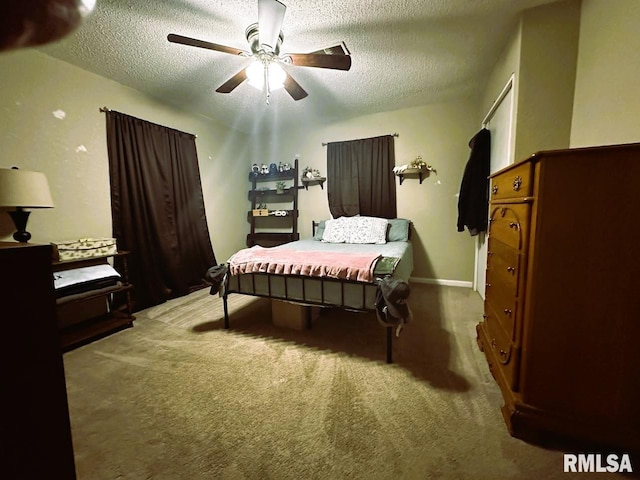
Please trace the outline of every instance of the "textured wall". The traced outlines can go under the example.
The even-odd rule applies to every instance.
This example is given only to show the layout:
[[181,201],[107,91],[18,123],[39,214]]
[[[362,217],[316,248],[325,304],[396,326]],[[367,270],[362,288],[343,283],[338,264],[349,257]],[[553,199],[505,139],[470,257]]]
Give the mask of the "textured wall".
[[580,35],[580,40],[571,137],[571,147],[636,142],[640,141],[640,90],[639,86],[640,70],[640,36],[638,28],[640,21],[640,3],[636,0],[589,0],[583,2]]
[[[415,266],[413,276],[419,278],[471,282],[473,277],[474,241],[468,234],[456,232],[457,210],[457,198],[463,171],[469,156],[468,140],[479,130],[479,106],[476,100],[460,100],[453,102],[442,103],[359,117],[343,122],[286,132],[276,138],[265,139],[269,145],[264,151],[273,152],[273,160],[291,161],[298,152],[301,167],[308,166],[319,169],[321,173],[326,174],[326,150],[322,143],[398,133],[395,144],[397,166],[408,163],[419,155],[439,172],[420,183],[416,179],[406,179],[401,186],[397,184],[398,216],[412,220],[415,226],[414,247]],[[301,237],[311,236],[311,221],[330,218],[325,186],[323,191],[317,185],[299,194]]]
[[569,0],[527,10],[523,13],[517,107],[518,112],[515,145],[515,159],[520,160],[537,151],[569,147],[580,24],[580,0]]
[[[207,119],[166,106],[136,91],[35,51],[22,50],[0,56],[0,163],[3,168],[14,166],[43,172],[47,175],[55,204],[53,209],[34,211],[31,215],[28,227],[34,243],[47,243],[51,241],[111,235],[111,213],[105,119],[98,107],[104,106],[160,124],[195,134],[208,219],[214,250],[219,260],[225,260],[236,248],[243,246],[246,222],[245,195],[235,187],[240,180],[229,182],[235,178],[246,178],[244,166],[237,159],[247,156],[247,137]],[[0,217],[0,239],[10,240],[14,228],[9,217],[3,213]]]

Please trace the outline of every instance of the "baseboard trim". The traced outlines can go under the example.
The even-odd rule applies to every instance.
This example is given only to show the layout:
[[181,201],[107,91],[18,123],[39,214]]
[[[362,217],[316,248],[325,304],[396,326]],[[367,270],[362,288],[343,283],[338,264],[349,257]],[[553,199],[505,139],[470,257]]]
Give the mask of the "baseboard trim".
[[459,287],[468,288],[472,288],[474,282],[468,281],[451,280],[441,279],[437,279],[417,277],[410,277],[410,282],[418,283],[423,284],[431,284],[447,286]]

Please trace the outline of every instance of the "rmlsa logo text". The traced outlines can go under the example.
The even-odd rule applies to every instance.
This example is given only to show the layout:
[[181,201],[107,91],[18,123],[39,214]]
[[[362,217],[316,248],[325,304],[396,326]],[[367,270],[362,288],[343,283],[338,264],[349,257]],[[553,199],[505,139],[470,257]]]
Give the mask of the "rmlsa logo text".
[[618,454],[610,454],[606,455],[589,453],[591,454],[564,454],[564,472],[608,472],[612,473],[633,472],[630,458],[628,454],[616,455]]

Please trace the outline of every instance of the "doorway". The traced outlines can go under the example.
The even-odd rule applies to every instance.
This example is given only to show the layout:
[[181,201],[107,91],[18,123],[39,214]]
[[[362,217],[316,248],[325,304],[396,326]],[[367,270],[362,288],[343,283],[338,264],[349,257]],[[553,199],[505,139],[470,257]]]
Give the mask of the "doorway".
[[[514,107],[514,75],[512,74],[509,80],[493,104],[483,121],[483,126],[489,130],[491,135],[490,170],[491,174],[513,163],[513,153]],[[487,261],[487,235],[482,231],[476,238],[476,252],[474,280],[474,288],[484,300],[485,297],[485,281]]]

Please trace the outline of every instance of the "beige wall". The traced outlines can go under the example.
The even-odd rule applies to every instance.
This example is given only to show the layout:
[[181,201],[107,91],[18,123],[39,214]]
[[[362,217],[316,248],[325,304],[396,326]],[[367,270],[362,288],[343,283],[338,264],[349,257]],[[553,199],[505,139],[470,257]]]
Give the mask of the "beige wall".
[[[275,156],[269,156],[267,161],[292,161],[296,154],[300,154],[300,165],[319,169],[321,173],[326,174],[326,149],[321,143],[370,137],[395,133],[400,135],[395,139],[396,165],[407,164],[419,154],[439,172],[420,183],[416,179],[406,179],[401,186],[397,185],[398,216],[413,220],[415,228],[414,246],[415,264],[413,275],[416,279],[435,279],[455,282],[471,282],[473,278],[474,241],[468,234],[456,232],[457,212],[457,198],[463,171],[469,156],[468,140],[479,130],[478,115],[479,103],[474,99],[412,108],[360,117],[326,126],[290,131],[269,141],[264,152],[277,152]],[[330,218],[325,186],[324,191],[317,186],[299,192],[301,237],[311,236],[311,221]]]
[[[482,116],[478,121],[482,121],[491,108],[510,78],[512,74],[519,72],[520,65],[521,45],[521,24],[519,23],[517,27],[512,32],[500,56],[489,77],[482,96],[481,107]],[[514,79],[512,89],[514,98],[517,99],[519,90],[519,75],[514,75]],[[511,148],[509,154],[512,161],[514,158],[514,148],[515,142],[512,142]],[[517,118],[517,102],[514,102],[514,118]],[[515,129],[513,127],[512,136],[515,136]]]
[[514,72],[515,122],[513,134],[512,159],[517,161],[527,157],[536,151],[569,147],[570,140],[577,55],[579,42],[580,0],[568,0],[531,9],[525,11],[505,46],[501,55],[493,69],[483,93],[482,111],[486,112]]
[[[359,138],[398,132],[396,143],[397,164],[405,164],[420,155],[439,171],[421,184],[409,178],[398,189],[398,214],[415,222],[415,277],[471,283],[473,272],[473,239],[466,234],[456,232],[457,195],[462,174],[469,152],[467,141],[477,130],[478,102],[464,101],[415,108],[364,117],[324,127],[304,128],[299,131],[257,139],[227,129],[211,120],[168,107],[138,92],[32,50],[24,50],[0,56],[0,104],[5,114],[0,118],[0,167],[16,166],[44,172],[49,180],[56,208],[32,212],[28,228],[35,243],[86,237],[110,236],[111,220],[104,114],[98,110],[102,106],[198,135],[197,144],[208,220],[215,252],[220,262],[243,246],[249,226],[246,220],[249,165],[254,162],[263,163],[292,161],[296,153],[301,155],[300,165],[318,168],[326,174],[326,151],[321,142]],[[311,235],[311,220],[329,217],[325,190],[313,187],[300,193],[300,226],[302,237]],[[3,214],[0,218],[0,239],[9,240],[14,229],[8,216]]]
[[515,140],[515,159],[518,160],[540,150],[568,148],[570,141],[571,123],[579,36],[580,0],[570,0],[526,10],[523,15],[521,26],[522,30],[518,92],[517,124]]
[[[47,243],[51,241],[111,235],[110,196],[105,118],[98,108],[103,106],[153,122],[195,134],[200,166],[207,216],[214,250],[219,261],[223,261],[244,244],[246,232],[246,193],[235,187],[246,178],[245,164],[237,160],[249,156],[246,135],[235,132],[209,119],[193,115],[162,104],[136,91],[33,50],[22,50],[0,55],[0,138],[0,167],[7,168],[12,166],[44,172],[48,178],[56,207],[52,209],[32,211],[28,226],[33,243]],[[4,212],[0,217],[0,240],[12,240],[13,224]]]
[[581,15],[580,38],[571,138],[571,146],[576,147],[635,142],[640,142],[640,2],[636,0],[584,0]]
[[516,117],[514,151],[514,159],[519,160],[538,150],[635,142],[640,141],[640,89],[637,82],[640,77],[640,36],[638,28],[640,21],[640,3],[636,0],[569,0],[527,10],[512,33],[483,93],[482,111],[486,112],[511,74],[515,72]]
[[[243,245],[249,226],[246,220],[248,183],[247,174],[251,163],[290,162],[299,153],[301,167],[310,166],[326,174],[326,150],[320,143],[399,132],[396,142],[397,165],[407,163],[419,154],[439,171],[421,184],[411,178],[398,187],[398,215],[415,221],[415,278],[471,282],[473,277],[474,241],[468,234],[456,232],[457,192],[469,151],[467,142],[479,128],[481,119],[513,71],[516,75],[516,161],[540,149],[636,141],[640,138],[638,123],[640,104],[638,91],[640,38],[636,27],[640,22],[640,3],[633,0],[584,0],[578,24],[579,1],[572,0],[528,10],[511,36],[479,100],[469,99],[372,115],[324,126],[310,126],[257,139],[232,131],[211,120],[168,107],[140,93],[32,50],[19,51],[0,56],[0,103],[4,115],[0,117],[0,167],[19,166],[47,173],[57,208],[33,212],[28,225],[35,243],[86,236],[108,236],[111,230],[104,116],[97,109],[104,106],[198,135],[197,143],[208,219],[216,255],[221,262]],[[329,217],[325,191],[316,186],[300,193],[300,235],[309,237],[311,220]],[[8,215],[0,215],[0,239],[10,239],[13,228]],[[59,111],[66,115],[61,120],[54,115]]]

